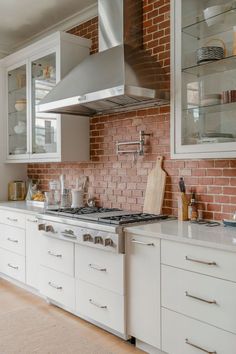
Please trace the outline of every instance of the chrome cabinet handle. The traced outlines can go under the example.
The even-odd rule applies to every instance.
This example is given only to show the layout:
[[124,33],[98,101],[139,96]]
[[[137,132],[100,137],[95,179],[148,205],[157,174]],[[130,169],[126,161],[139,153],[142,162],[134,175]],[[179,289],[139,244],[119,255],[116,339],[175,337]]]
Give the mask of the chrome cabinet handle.
[[9,263],[8,262],[8,267],[12,268],[16,270],[20,269],[19,268],[18,266],[15,266]]
[[91,304],[99,308],[103,309],[107,309],[107,306],[105,305],[101,305],[95,302],[91,299],[89,299],[90,304]]
[[216,266],[217,264],[217,263],[213,261],[211,262],[204,261],[196,259],[191,258],[187,256],[186,255],[185,260],[188,261],[198,263],[211,266]]
[[48,284],[48,285],[57,290],[61,290],[64,288],[62,286],[58,286],[49,281]]
[[56,254],[52,252],[49,250],[48,249],[48,253],[51,257],[52,256],[59,258],[62,258],[62,254]]
[[217,352],[215,351],[209,351],[196,345],[192,343],[186,338],[185,341],[186,344],[191,346],[197,349],[198,349],[203,352],[209,354],[217,354]]
[[137,244],[149,246],[155,246],[155,244],[153,243],[147,243],[140,241],[138,241],[134,239],[132,239],[131,242]]
[[8,237],[7,240],[14,243],[18,243],[18,240],[17,239],[13,239]]
[[7,220],[14,222],[18,222],[18,219],[7,217]]
[[186,291],[185,290],[185,295],[188,297],[204,302],[210,304],[217,304],[216,300],[208,300],[195,296],[190,294]]
[[28,222],[34,223],[38,223],[38,220],[35,220],[27,219]]
[[108,269],[97,266],[93,264],[89,264],[88,266],[92,269],[103,272],[106,272],[107,270]]

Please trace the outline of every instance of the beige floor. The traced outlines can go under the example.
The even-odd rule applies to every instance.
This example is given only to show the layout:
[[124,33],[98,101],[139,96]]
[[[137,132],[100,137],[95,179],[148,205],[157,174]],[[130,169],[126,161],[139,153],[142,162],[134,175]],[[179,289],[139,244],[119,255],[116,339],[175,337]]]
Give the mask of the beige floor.
[[144,353],[126,342],[54,306],[48,304],[41,299],[9,283],[4,280],[0,279],[0,354],[73,354],[113,354]]

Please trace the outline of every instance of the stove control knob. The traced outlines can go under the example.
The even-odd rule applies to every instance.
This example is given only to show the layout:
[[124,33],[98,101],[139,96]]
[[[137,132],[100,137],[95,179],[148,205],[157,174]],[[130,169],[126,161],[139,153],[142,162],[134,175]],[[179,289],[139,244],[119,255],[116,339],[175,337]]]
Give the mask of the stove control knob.
[[106,238],[105,241],[105,246],[108,246],[113,247],[114,245],[113,240],[110,238]]
[[94,241],[95,244],[103,244],[103,238],[100,236],[95,236]]
[[38,230],[41,231],[45,231],[45,224],[39,224],[38,226]]
[[86,242],[93,242],[93,237],[89,234],[84,234],[83,237],[83,241]]
[[52,225],[46,225],[45,230],[47,232],[55,233],[54,229]]

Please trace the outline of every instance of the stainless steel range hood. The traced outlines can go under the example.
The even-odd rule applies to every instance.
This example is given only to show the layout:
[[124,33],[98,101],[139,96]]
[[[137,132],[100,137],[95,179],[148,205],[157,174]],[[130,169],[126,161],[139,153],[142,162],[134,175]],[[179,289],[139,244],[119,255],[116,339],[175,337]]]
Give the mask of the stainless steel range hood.
[[99,52],[88,57],[76,67],[60,82],[56,86],[41,102],[39,106],[39,112],[64,113],[68,114],[89,116],[114,112],[130,110],[150,106],[169,104],[169,84],[168,79],[164,71],[149,53],[142,48],[142,0],[98,0],[99,24]]

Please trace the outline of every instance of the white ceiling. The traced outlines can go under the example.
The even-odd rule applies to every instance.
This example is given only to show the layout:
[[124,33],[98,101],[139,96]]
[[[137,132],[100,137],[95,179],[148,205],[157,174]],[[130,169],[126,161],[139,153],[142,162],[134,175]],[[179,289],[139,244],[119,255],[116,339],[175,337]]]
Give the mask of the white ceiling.
[[17,48],[23,45],[43,33],[57,29],[66,29],[65,25],[69,26],[73,24],[73,19],[78,18],[81,14],[81,18],[87,20],[85,14],[91,12],[90,10],[95,8],[97,0],[0,0],[0,57],[14,51]]

